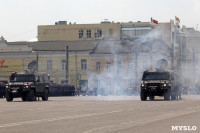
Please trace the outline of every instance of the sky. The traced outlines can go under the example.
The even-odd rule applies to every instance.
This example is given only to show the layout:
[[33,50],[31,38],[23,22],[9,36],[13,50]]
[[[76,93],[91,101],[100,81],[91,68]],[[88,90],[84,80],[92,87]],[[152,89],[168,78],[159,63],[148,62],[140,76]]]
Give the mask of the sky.
[[65,21],[73,23],[82,24],[99,23],[105,19],[116,22],[128,22],[130,21],[135,22],[139,21],[146,22],[150,22],[151,17],[159,22],[170,22],[170,19],[174,20],[176,15],[181,21],[180,25],[184,25],[187,27],[192,27],[198,30],[200,29],[200,0],[0,0],[0,36],[3,36],[8,42],[19,41],[31,41],[37,39],[37,25],[54,25],[58,21]]

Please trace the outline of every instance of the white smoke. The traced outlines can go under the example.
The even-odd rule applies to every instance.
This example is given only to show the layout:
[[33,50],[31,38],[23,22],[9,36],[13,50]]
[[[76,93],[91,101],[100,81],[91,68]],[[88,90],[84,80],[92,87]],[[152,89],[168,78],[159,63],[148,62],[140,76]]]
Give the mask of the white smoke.
[[[134,94],[138,96],[139,86],[143,72],[148,69],[151,70],[155,70],[156,61],[162,59],[170,60],[170,55],[166,51],[166,46],[157,46],[162,43],[161,38],[161,32],[158,30],[153,30],[145,36],[143,36],[136,40],[132,41],[127,41],[123,44],[116,41],[105,41],[97,46],[97,53],[91,56],[92,62],[102,61],[100,71],[96,72],[98,70],[93,70],[94,72],[91,72],[88,82],[89,82],[89,88],[98,88],[98,93],[104,95],[125,95]],[[96,68],[96,64],[92,64],[92,68]],[[102,51],[99,54],[98,51]],[[159,49],[163,48],[164,50]]]
[[[100,53],[92,55],[92,62],[101,61],[101,67],[99,71],[94,72],[98,70],[94,70],[90,73],[89,82],[89,87],[98,88],[98,93],[104,95],[127,95],[130,93],[138,94],[138,91],[134,89],[140,89],[140,84],[143,72],[146,70],[155,71],[156,67],[161,67],[166,70],[172,71],[172,49],[170,40],[168,44],[164,40],[169,36],[165,36],[164,32],[158,29],[155,29],[147,34],[135,40],[127,40],[121,43],[114,41],[104,41],[104,45],[102,44],[98,48],[99,51],[103,51],[106,53]],[[185,63],[181,60],[184,60],[182,55],[184,52],[182,47],[183,43],[174,41],[175,45],[179,46],[174,48],[174,60],[173,58],[174,71],[176,75],[176,84],[183,88],[189,87],[190,84],[195,88],[194,79],[196,83],[199,78],[198,73],[200,74],[196,69],[200,64],[198,62],[199,59],[197,57],[193,58],[192,52],[190,52],[190,58],[188,55],[186,58],[187,61]],[[166,61],[165,65],[168,65],[163,67],[162,60]],[[107,63],[110,62],[111,64],[108,69]],[[96,63],[91,66],[95,68]],[[117,64],[119,60],[122,64]],[[199,87],[200,89],[200,82],[198,82]],[[196,73],[194,78],[194,72]],[[181,46],[179,43],[182,43]]]

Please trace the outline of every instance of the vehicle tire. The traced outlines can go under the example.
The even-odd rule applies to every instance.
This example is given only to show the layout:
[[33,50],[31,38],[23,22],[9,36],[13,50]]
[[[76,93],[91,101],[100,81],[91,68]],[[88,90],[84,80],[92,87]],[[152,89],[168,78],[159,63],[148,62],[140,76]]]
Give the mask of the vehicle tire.
[[42,96],[42,100],[45,101],[47,101],[48,100],[49,92],[48,88],[45,88],[44,95]]
[[23,102],[24,101],[27,101],[27,94],[25,93],[26,94],[23,93],[21,98]]
[[146,101],[147,99],[147,93],[141,90],[140,96],[141,100],[142,101]]
[[154,101],[155,96],[149,96],[149,99],[152,101]]
[[6,92],[5,96],[7,101],[8,102],[12,102],[13,101],[13,97],[11,93]]
[[27,99],[28,101],[32,101],[36,100],[36,98],[35,93],[33,89],[31,89],[27,94]]
[[24,97],[23,95],[22,100],[23,101],[27,101],[27,97],[26,96]]

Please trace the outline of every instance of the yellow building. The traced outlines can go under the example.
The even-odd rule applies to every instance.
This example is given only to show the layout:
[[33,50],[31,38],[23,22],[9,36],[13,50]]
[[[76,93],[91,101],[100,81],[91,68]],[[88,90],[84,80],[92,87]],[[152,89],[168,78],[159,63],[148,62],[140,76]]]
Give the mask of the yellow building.
[[38,41],[75,41],[94,40],[102,39],[109,40],[119,40],[120,38],[120,23],[114,23],[104,22],[100,24],[68,24],[65,22],[63,23],[59,22],[54,25],[48,25],[38,26]]
[[9,79],[10,73],[17,71],[17,72],[27,70],[29,64],[33,61],[38,61],[38,72],[45,72],[50,74],[52,81],[58,83],[62,83],[66,82],[66,73],[65,69],[66,57],[66,46],[70,47],[68,52],[69,54],[68,62],[69,60],[68,73],[68,83],[74,85],[79,86],[79,83],[87,82],[89,70],[88,63],[89,65],[89,54],[93,49],[96,45],[97,41],[87,41],[81,42],[83,41],[69,42],[15,42],[9,43],[2,39],[1,38],[0,45],[0,64],[1,62],[0,69],[0,78],[5,78]]
[[90,62],[89,58],[89,54],[95,47],[97,43],[97,41],[70,41],[72,42],[66,41],[60,41],[52,42],[54,41],[50,42],[35,42],[29,43],[29,44],[38,55],[39,68],[39,72],[46,72],[50,74],[51,76],[51,80],[57,83],[62,83],[66,82],[66,71],[65,67],[66,63],[66,55],[67,51],[66,50],[66,46],[68,46],[68,55],[69,53],[68,62],[68,67],[69,83],[74,85],[79,86],[79,83],[88,81],[89,67]]
[[75,41],[96,40],[114,40],[129,39],[138,38],[150,32],[152,29],[156,27],[157,26],[153,23],[147,22],[132,22],[124,23],[104,21],[98,24],[73,24],[69,23],[68,25],[66,21],[60,21],[53,25],[42,25],[38,26],[38,41]]
[[1,36],[0,43],[0,77],[8,79],[10,75],[13,71],[22,71],[27,69],[28,63],[35,59],[36,56],[32,53],[32,48],[27,45],[22,44],[25,42],[19,42],[18,44],[14,43],[7,43],[7,41],[2,37]]
[[[156,24],[149,22],[137,22],[117,23],[106,21],[97,24],[68,24],[65,22],[58,22],[54,25],[48,25],[38,26],[38,42],[22,42],[8,43],[4,41],[0,46],[2,51],[1,54],[0,63],[7,66],[1,66],[1,75],[3,74],[7,76],[7,78],[12,71],[17,71],[26,70],[30,62],[34,60],[38,60],[39,66],[38,72],[48,72],[51,76],[51,80],[58,83],[66,82],[67,75],[65,70],[66,54],[66,46],[69,46],[69,65],[68,67],[69,83],[77,86],[81,83],[87,84],[88,83],[93,86],[100,86],[97,80],[101,78],[109,85],[109,80],[103,79],[107,77],[98,76],[103,72],[107,72],[107,67],[112,66],[113,75],[115,79],[122,81],[123,87],[131,87],[136,86],[138,78],[141,77],[141,73],[150,66],[155,65],[156,59],[165,58],[169,63],[169,69],[171,69],[171,51],[170,53],[171,44],[175,42],[175,29],[173,22]],[[157,53],[149,52],[154,48],[161,48],[156,45],[153,47],[153,43],[162,44],[160,45],[167,49],[167,54],[160,50],[160,55],[157,57]],[[125,71],[121,71],[117,63],[121,62],[121,68],[125,68]],[[137,50],[141,49],[143,54],[137,55]],[[143,60],[142,56],[147,57],[147,60]],[[146,44],[152,45],[147,47]],[[105,52],[109,49],[109,53]],[[102,68],[100,71],[98,67]],[[13,50],[12,54],[9,53]],[[8,51],[9,47],[11,51]],[[155,42],[151,41],[156,40]]]

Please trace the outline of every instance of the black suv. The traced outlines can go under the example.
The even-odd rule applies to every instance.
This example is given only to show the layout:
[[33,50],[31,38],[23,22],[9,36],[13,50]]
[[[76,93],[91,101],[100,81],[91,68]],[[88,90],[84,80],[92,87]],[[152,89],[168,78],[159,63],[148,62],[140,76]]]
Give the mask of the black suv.
[[[173,79],[169,72],[151,72],[145,71],[143,74],[141,86],[141,94],[140,92],[141,99],[142,101],[146,101],[148,96],[150,100],[154,100],[154,97],[157,96],[164,96],[164,100],[170,100],[171,93],[172,89]],[[173,95],[172,98],[173,99],[174,99]]]
[[25,73],[26,74],[15,73],[17,72],[13,73],[12,73],[10,77],[10,81],[6,86],[6,91],[5,95],[6,99],[8,102],[13,101],[13,98],[21,97],[23,101],[32,101],[36,100],[36,97],[42,97],[43,102],[48,100],[49,92],[49,75],[45,74]]

